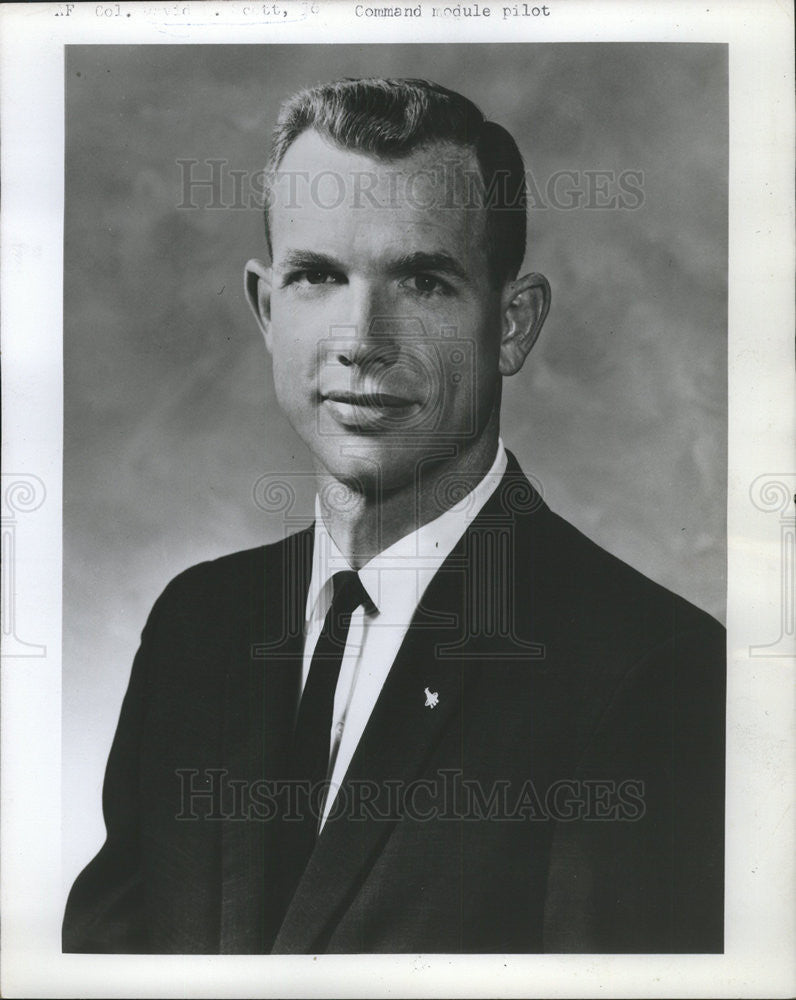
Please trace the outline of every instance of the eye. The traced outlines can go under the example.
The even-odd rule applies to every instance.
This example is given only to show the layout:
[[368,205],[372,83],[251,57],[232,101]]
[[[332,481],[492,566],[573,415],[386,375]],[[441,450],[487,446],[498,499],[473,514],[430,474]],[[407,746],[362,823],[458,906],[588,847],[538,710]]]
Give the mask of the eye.
[[449,291],[449,286],[439,278],[433,275],[424,273],[417,273],[404,280],[411,290],[423,294],[443,293]]
[[302,269],[287,274],[283,282],[283,287],[290,285],[312,285],[316,286],[323,285],[338,284],[342,283],[342,276],[336,272],[320,269]]
[[336,283],[338,279],[333,273],[321,270],[308,270],[303,272],[303,276],[307,283],[315,285],[330,283]]

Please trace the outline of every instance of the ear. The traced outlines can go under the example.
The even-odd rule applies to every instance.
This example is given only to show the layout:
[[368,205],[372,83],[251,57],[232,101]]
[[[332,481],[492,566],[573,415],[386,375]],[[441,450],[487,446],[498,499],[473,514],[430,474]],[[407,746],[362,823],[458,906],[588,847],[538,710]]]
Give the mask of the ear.
[[244,273],[244,287],[247,300],[265,340],[267,349],[271,352],[271,334],[270,301],[272,285],[272,278],[271,269],[255,258],[246,263]]
[[502,292],[502,332],[499,362],[500,373],[505,376],[512,375],[519,371],[539,335],[551,304],[551,291],[547,279],[539,273],[530,273],[507,284]]

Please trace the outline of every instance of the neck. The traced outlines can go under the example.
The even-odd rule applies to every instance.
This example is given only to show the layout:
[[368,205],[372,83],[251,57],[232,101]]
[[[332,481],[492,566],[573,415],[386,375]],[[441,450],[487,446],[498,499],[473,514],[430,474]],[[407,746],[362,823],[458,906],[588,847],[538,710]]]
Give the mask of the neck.
[[471,490],[492,467],[498,448],[498,429],[496,425],[491,433],[483,433],[471,448],[449,459],[443,459],[429,468],[417,466],[417,474],[395,490],[378,495],[363,493],[347,494],[345,509],[331,506],[323,499],[334,494],[338,481],[325,470],[316,470],[322,518],[327,530],[351,566],[357,570],[398,540],[438,517],[463,498],[463,490],[445,489],[444,477],[459,475]]

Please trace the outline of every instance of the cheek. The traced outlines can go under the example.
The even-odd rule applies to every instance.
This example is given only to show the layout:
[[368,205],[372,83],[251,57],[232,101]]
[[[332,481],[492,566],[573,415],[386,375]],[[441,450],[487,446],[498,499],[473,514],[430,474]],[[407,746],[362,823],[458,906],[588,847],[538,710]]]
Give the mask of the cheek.
[[279,372],[280,377],[293,381],[304,375],[311,367],[317,351],[317,339],[313,325],[307,322],[306,318],[292,310],[272,309],[271,324],[271,351],[275,373]]
[[449,373],[449,379],[453,379],[460,389],[475,398],[483,399],[490,398],[494,393],[494,388],[499,377],[498,370],[500,343],[500,329],[493,316],[483,315],[475,322],[461,328],[460,338],[466,359],[465,363]]
[[289,373],[295,369],[295,364],[300,354],[300,341],[288,335],[283,331],[273,331],[272,336],[271,349],[275,372],[278,368],[281,373]]
[[302,423],[315,378],[314,358],[316,354],[312,345],[300,337],[295,336],[291,330],[280,327],[276,329],[272,328],[271,354],[272,364],[272,374],[276,398],[281,408],[295,426],[297,422]]

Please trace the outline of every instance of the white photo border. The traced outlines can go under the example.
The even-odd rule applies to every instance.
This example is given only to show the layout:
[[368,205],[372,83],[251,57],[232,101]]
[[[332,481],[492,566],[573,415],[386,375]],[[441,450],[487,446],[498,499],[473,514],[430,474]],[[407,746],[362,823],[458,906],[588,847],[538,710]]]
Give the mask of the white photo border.
[[[794,657],[761,649],[784,632],[786,557],[782,541],[796,487],[794,451],[793,12],[775,0],[702,6],[686,2],[549,0],[549,15],[509,21],[493,18],[398,20],[358,18],[354,1],[281,0],[282,21],[262,13],[273,4],[226,2],[198,3],[9,4],[0,9],[3,204],[2,208],[3,490],[14,485],[19,523],[14,576],[4,600],[2,679],[2,995],[46,997],[251,996],[481,996],[744,997],[793,995],[794,975]],[[60,862],[62,485],[62,310],[64,154],[64,46],[70,44],[384,43],[409,42],[716,42],[729,44],[730,126],[728,584],[728,738],[725,955],[259,956],[89,956],[61,954],[62,886]],[[12,656],[15,637],[44,649],[38,655]],[[15,528],[3,507],[3,556]]]

